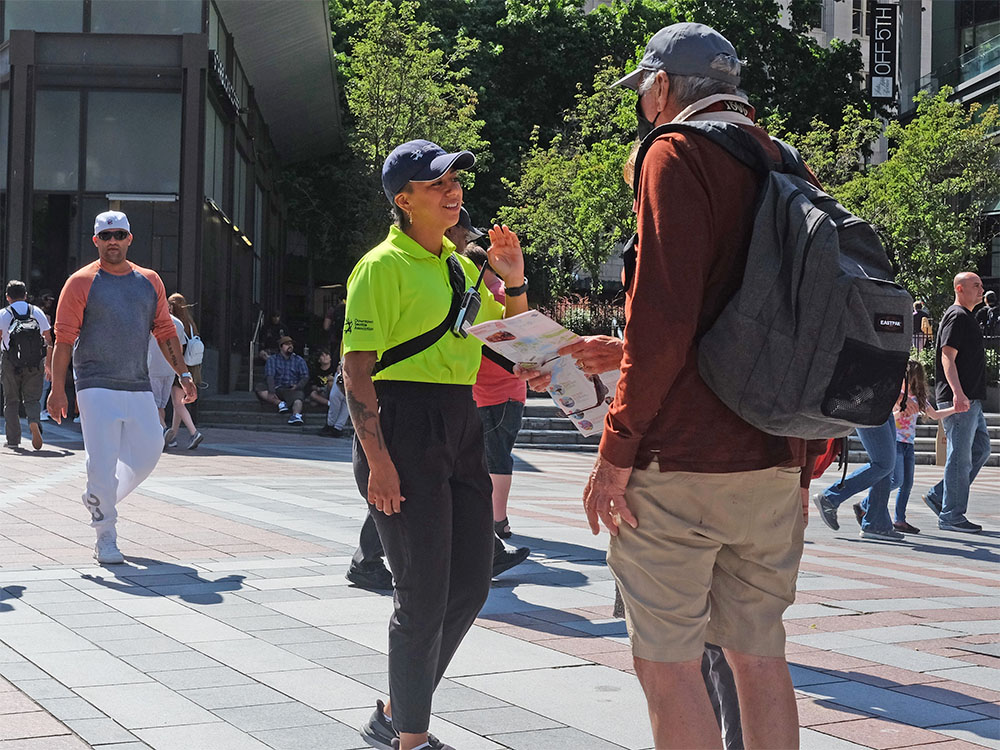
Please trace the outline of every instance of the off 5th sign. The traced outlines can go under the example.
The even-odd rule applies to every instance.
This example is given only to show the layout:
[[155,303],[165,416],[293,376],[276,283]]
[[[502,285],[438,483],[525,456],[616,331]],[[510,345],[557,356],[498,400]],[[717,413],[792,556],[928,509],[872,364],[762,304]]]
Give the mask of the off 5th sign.
[[874,19],[874,27],[872,31],[869,62],[870,94],[873,99],[887,101],[895,101],[896,95],[897,43],[898,32],[897,19],[898,7],[894,4],[874,3],[873,15]]

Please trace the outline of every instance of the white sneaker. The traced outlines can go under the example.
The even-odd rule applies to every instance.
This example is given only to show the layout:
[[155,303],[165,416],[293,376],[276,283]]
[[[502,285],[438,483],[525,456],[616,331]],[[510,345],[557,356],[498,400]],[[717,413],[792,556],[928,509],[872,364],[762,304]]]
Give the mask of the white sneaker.
[[117,546],[115,531],[103,533],[99,535],[95,546],[94,557],[99,564],[121,564],[125,562],[125,558]]
[[42,410],[40,413],[40,420],[43,421],[49,421],[52,419],[47,411],[48,410]]
[[286,413],[290,410],[288,406],[285,401],[280,401],[278,405],[277,409],[279,413]]

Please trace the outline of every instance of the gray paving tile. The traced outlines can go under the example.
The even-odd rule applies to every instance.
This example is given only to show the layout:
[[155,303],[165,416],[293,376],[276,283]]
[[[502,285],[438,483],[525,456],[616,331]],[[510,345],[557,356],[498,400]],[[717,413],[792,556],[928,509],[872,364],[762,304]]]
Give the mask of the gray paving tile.
[[930,672],[928,673],[941,678],[998,691],[1000,691],[1000,668],[970,665],[956,668]]
[[294,644],[343,641],[343,639],[326,631],[312,627],[298,627],[273,631],[263,631],[255,633],[255,637],[272,644],[286,647],[290,644]]
[[37,701],[45,699],[68,698],[72,698],[77,697],[73,692],[54,679],[47,677],[43,679],[36,679],[21,681],[14,681],[18,688]]
[[87,627],[76,629],[75,632],[84,638],[103,647],[107,643],[114,641],[131,640],[154,637],[160,634],[157,631],[137,622],[126,625]]
[[142,742],[135,741],[137,742],[120,743],[116,743],[108,745],[104,745],[100,746],[100,750],[151,750],[150,746]]
[[122,613],[113,610],[109,612],[78,614],[70,614],[52,615],[53,619],[62,624],[73,629],[102,626],[125,626],[135,624],[134,619]]
[[140,618],[141,622],[148,627],[182,643],[191,644],[213,641],[232,641],[249,636],[230,626],[206,615],[196,612],[192,612],[188,614],[155,616]]
[[144,672],[156,672],[199,669],[219,666],[218,662],[197,651],[191,649],[184,651],[150,654],[139,654],[120,657],[125,662]]
[[306,593],[296,590],[271,590],[269,591],[241,591],[239,595],[243,598],[253,602],[261,603],[311,600],[317,598],[310,593]]
[[[789,664],[789,670],[795,687],[842,681],[843,678],[830,675],[824,672],[817,671],[793,664]],[[790,658],[794,659],[794,655]]]
[[55,622],[13,625],[0,624],[0,641],[24,655],[86,650],[96,648],[83,635]]
[[50,617],[61,615],[70,615],[112,613],[117,611],[106,604],[73,589],[74,599],[48,603],[31,601],[32,606]]
[[269,704],[263,709],[257,706],[249,705],[243,707],[219,708],[214,713],[243,731],[254,732],[265,730],[322,725],[335,724],[334,720],[324,714],[309,707],[295,702]]
[[150,672],[148,676],[174,690],[192,690],[197,689],[251,684],[254,680],[228,667],[218,666],[159,672]]
[[252,735],[276,750],[328,750],[332,748],[342,748],[348,750],[367,749],[367,745],[361,741],[356,729],[332,721],[328,724],[254,732]]
[[939,727],[934,727],[934,731],[974,744],[996,749],[1000,748],[1000,723],[995,719],[987,719],[982,721],[978,721]]
[[103,714],[90,704],[78,697],[43,699],[38,701],[48,712],[58,719],[62,720],[103,718]]
[[384,662],[385,656],[351,641],[327,634],[330,638],[322,641],[283,645],[282,648],[292,653],[307,659],[331,659],[349,657],[369,656],[377,654],[382,657]]
[[313,660],[318,664],[341,674],[348,675],[353,677],[358,675],[385,672],[387,663],[385,655],[376,653],[367,655]]
[[172,653],[188,651],[188,647],[172,639],[154,632],[153,636],[126,640],[104,642],[100,644],[104,650],[117,656]]
[[543,747],[547,750],[621,750],[624,746],[615,744],[573,728],[558,728],[545,730],[511,733],[492,734],[490,738],[513,750],[538,750]]
[[112,743],[120,743],[134,741],[136,737],[111,719],[102,718],[69,720],[65,722],[74,732],[91,745],[102,745]]
[[977,720],[982,717],[972,712],[948,706],[932,701],[903,694],[890,690],[850,681],[799,688],[800,692],[813,697],[868,712],[877,716],[913,726],[926,727]]
[[193,644],[196,649],[237,670],[247,674],[266,672],[314,668],[312,662],[292,654],[280,647],[247,637],[243,639],[233,640],[200,642]]
[[33,664],[27,661],[23,660],[0,663],[0,676],[15,682],[25,680],[39,680],[47,678],[48,674]]
[[135,734],[148,744],[153,750],[268,750],[268,747],[233,726],[220,722],[137,730]]
[[245,632],[251,632],[255,634],[260,631],[268,631],[302,627],[303,623],[285,615],[272,613],[267,615],[248,617],[229,618],[224,621],[231,626]]
[[103,651],[82,651],[57,654],[39,654],[34,657],[36,664],[64,685],[72,688],[102,685],[116,685],[147,682],[151,678],[117,658]]
[[[809,750],[867,750],[867,746],[856,744],[840,738],[811,729],[804,728],[800,728],[800,747]],[[929,748],[933,746],[926,746]]]
[[510,705],[487,694],[459,685],[451,687],[441,688],[435,691],[433,703],[435,712],[465,711],[473,709],[480,709],[504,707]]
[[880,644],[854,648],[835,649],[840,653],[886,665],[914,671],[924,672],[969,666],[969,663],[953,658],[940,656],[893,644]]
[[77,691],[83,698],[128,729],[210,723],[216,718],[208,711],[158,683],[142,683],[134,685],[129,685],[81,688]]
[[373,706],[382,695],[355,680],[323,668],[314,668],[305,670],[262,673],[255,675],[256,679],[297,700],[320,711],[328,711],[346,708]]
[[[182,693],[185,697],[210,710],[260,706],[270,704],[277,704],[290,702],[291,698],[267,686],[254,683],[238,685],[227,685],[185,690]],[[270,705],[266,710],[258,713],[269,713],[274,709]]]
[[438,709],[436,713],[443,719],[481,735],[489,735],[505,732],[516,732],[558,728],[564,725],[516,706],[488,708],[441,713]]

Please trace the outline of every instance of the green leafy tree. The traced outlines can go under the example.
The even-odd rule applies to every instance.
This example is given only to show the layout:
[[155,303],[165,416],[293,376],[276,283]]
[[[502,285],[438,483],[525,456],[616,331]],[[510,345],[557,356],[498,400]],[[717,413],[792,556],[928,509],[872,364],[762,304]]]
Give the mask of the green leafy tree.
[[415,138],[427,138],[447,149],[467,149],[476,153],[481,162],[489,163],[488,143],[481,137],[483,121],[477,117],[478,94],[464,82],[469,73],[464,61],[478,48],[478,41],[459,33],[447,50],[433,43],[440,31],[430,23],[416,19],[417,3],[408,1],[367,0],[349,3],[331,3],[331,10],[341,32],[346,32],[347,51],[339,56],[347,108],[347,143],[350,148],[321,163],[300,164],[285,173],[286,186],[300,226],[304,226],[323,254],[339,256],[345,274],[354,260],[384,236],[388,222],[388,208],[381,186],[381,165],[395,146]]
[[917,98],[916,116],[908,123],[891,122],[884,132],[890,143],[888,160],[860,173],[832,191],[840,201],[873,224],[897,269],[897,279],[916,296],[926,300],[934,310],[940,311],[952,301],[952,278],[959,272],[973,269],[985,252],[986,234],[985,214],[1000,192],[1000,146],[993,135],[1000,124],[1000,114],[996,105],[984,109],[975,104],[968,106],[949,100],[952,90],[946,86],[934,95],[922,91]]
[[634,98],[608,91],[608,86],[622,70],[612,65],[597,72],[594,95],[579,94],[576,107],[564,116],[565,133],[556,135],[545,145],[536,127],[531,147],[522,164],[519,179],[504,181],[510,196],[510,204],[500,209],[501,220],[520,231],[533,279],[543,280],[545,296],[560,297],[570,292],[580,270],[592,280],[592,292],[600,291],[599,269],[609,258],[616,245],[634,231],[631,188],[623,181],[622,170],[630,150],[629,138],[625,134],[635,128],[634,109],[622,102],[634,102]]

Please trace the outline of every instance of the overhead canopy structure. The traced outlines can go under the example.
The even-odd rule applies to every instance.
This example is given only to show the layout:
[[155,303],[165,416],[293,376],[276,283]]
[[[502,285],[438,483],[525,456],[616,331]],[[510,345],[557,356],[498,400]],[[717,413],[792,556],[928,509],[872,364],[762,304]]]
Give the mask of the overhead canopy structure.
[[339,103],[327,0],[216,0],[216,5],[229,32],[233,35],[235,48],[255,93],[256,100],[269,126],[271,138],[282,160],[291,163],[328,154],[336,148],[341,137]]

